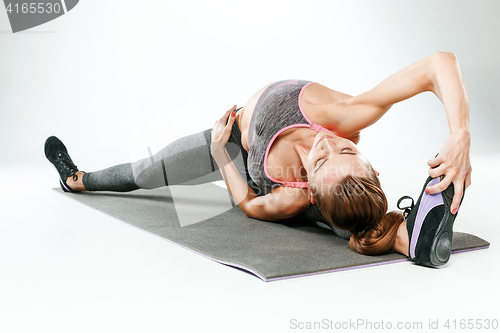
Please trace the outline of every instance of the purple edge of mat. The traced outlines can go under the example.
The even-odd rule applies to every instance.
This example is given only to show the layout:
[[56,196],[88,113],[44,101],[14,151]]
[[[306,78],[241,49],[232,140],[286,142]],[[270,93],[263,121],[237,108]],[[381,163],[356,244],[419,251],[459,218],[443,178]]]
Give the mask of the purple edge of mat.
[[[86,207],[89,207],[98,212],[104,215],[112,218],[122,223],[143,231],[162,240],[187,250],[203,257],[224,265],[237,268],[254,275],[265,282],[269,282],[309,276],[329,273],[378,266],[407,261],[410,260],[407,258],[398,259],[375,263],[333,269],[287,276],[271,278],[267,279],[255,271],[247,267],[237,264],[213,258],[207,255],[163,237],[149,231],[136,226],[99,210],[93,207],[91,207],[77,200],[72,200]],[[486,246],[452,251],[452,254],[489,248],[489,245]],[[65,192],[61,193],[57,190],[60,188],[53,188],[53,191],[62,196],[69,199]]]

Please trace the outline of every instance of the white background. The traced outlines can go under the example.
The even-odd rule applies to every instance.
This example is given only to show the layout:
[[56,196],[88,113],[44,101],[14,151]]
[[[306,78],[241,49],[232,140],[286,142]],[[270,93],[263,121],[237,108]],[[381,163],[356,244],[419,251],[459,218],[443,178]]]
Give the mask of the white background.
[[[289,321],[343,321],[366,319],[376,322],[421,321],[426,329],[429,319],[443,324],[446,319],[500,319],[497,259],[500,227],[497,215],[500,159],[499,110],[500,3],[496,1],[165,1],[85,0],[61,18],[13,35],[5,11],[0,8],[0,332],[189,332],[193,331],[242,332],[294,332]],[[157,150],[176,138],[209,128],[220,115],[234,104],[244,105],[250,96],[261,87],[276,80],[298,78],[316,81],[336,90],[355,95],[370,89],[389,75],[437,51],[452,51],[458,58],[470,100],[472,144],[473,179],[454,229],[475,234],[491,242],[491,249],[454,255],[449,264],[440,269],[428,269],[403,263],[269,283],[188,252],[54,193],[50,187],[57,187],[57,175],[42,153],[44,140],[51,134],[63,139],[80,170],[91,171],[147,156],[146,144]],[[359,146],[379,172],[392,209],[400,195],[418,195],[427,172],[426,161],[438,152],[448,133],[444,108],[435,96],[428,92],[394,106],[381,121],[364,132]]]

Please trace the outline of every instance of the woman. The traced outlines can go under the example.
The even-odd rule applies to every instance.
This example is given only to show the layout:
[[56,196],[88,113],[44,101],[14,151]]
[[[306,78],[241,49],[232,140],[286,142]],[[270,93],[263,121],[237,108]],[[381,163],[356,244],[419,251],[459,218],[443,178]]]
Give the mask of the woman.
[[[226,112],[214,125],[213,129],[177,141],[166,147],[152,157],[90,173],[80,172],[72,162],[63,144],[55,137],[48,138],[45,148],[46,155],[59,171],[64,191],[103,190],[124,191],[185,183],[197,183],[215,180],[204,176],[219,169],[234,199],[246,216],[268,221],[287,219],[308,211],[316,203],[326,221],[333,225],[354,232],[349,243],[352,249],[363,254],[377,254],[392,250],[408,255],[414,261],[431,266],[439,266],[447,261],[451,247],[451,227],[466,187],[470,186],[471,170],[469,155],[470,139],[468,115],[468,102],[456,57],[450,53],[439,52],[417,62],[386,79],[370,91],[357,96],[352,96],[332,90],[318,83],[296,80],[275,82],[259,90],[237,114],[236,105]],[[375,123],[396,103],[426,91],[432,91],[444,104],[450,130],[450,135],[436,158],[429,161],[429,179],[415,209],[407,208],[405,214],[387,211],[387,200],[380,186],[377,173],[357,148],[361,130]],[[418,217],[419,204],[440,192],[438,208],[422,213],[425,217]],[[244,165],[237,166],[234,161],[241,151]]]

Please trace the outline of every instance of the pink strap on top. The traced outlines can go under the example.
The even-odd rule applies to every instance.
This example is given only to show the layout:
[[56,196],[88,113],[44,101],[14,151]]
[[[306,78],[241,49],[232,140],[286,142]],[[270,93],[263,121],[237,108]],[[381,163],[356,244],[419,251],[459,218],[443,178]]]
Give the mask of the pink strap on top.
[[283,132],[287,130],[292,128],[299,127],[309,128],[314,130],[318,133],[322,131],[326,131],[336,136],[339,135],[325,128],[320,125],[313,122],[309,119],[303,110],[301,105],[302,95],[306,87],[316,82],[311,82],[303,86],[299,94],[298,102],[300,111],[306,120],[309,124],[298,124],[290,125],[280,130],[273,136],[268,145],[264,158],[264,170],[267,177],[274,182],[279,183],[286,187],[299,188],[308,188],[308,182],[286,182],[278,180],[269,175],[267,168],[267,161],[269,152],[272,145],[276,138]]

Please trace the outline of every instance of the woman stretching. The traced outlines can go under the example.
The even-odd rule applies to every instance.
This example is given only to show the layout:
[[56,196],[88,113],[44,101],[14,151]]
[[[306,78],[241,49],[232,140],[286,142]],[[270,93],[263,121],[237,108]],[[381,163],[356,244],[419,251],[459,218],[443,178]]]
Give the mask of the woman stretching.
[[[452,226],[464,192],[471,182],[469,115],[468,101],[456,58],[452,53],[438,52],[417,62],[389,77],[371,90],[357,96],[351,96],[328,88],[318,83],[299,80],[280,81],[267,85],[254,94],[240,111],[235,105],[216,121],[212,129],[174,141],[153,156],[131,163],[125,163],[99,171],[86,173],[78,170],[69,156],[63,143],[55,137],[49,137],[45,144],[45,154],[59,172],[61,186],[64,191],[130,191],[138,189],[150,189],[168,185],[195,184],[223,179],[236,203],[248,217],[269,221],[287,219],[304,213],[308,216],[314,216],[314,208],[322,212],[315,218],[338,228],[351,231],[349,246],[358,253],[374,255],[392,250],[404,254],[417,263],[429,266],[439,266],[447,262],[451,252]],[[378,121],[394,104],[426,91],[432,91],[443,103],[451,133],[437,156],[429,161],[429,175],[417,203],[404,208],[404,212],[388,212],[387,200],[381,188],[377,173],[356,146],[360,139],[360,131]]]

